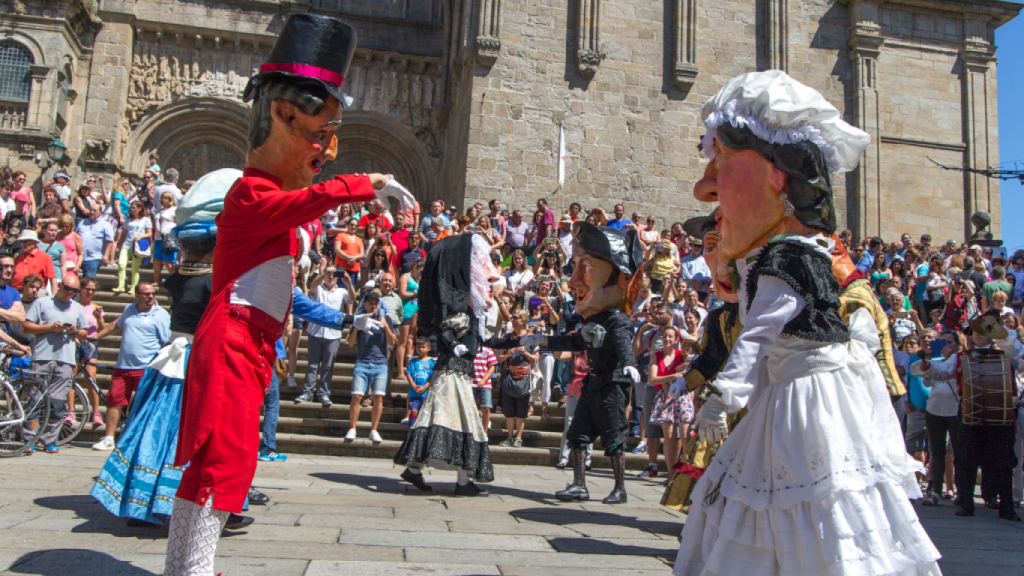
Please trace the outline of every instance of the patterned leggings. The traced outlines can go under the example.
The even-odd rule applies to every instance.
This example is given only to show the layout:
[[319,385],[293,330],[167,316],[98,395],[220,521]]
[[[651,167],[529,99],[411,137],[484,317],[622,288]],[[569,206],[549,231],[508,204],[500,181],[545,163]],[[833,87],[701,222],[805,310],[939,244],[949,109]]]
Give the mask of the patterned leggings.
[[164,576],[213,576],[214,556],[218,540],[230,514],[229,512],[212,509],[212,497],[202,506],[181,498],[175,499],[172,515],[170,521],[168,543],[165,565]]

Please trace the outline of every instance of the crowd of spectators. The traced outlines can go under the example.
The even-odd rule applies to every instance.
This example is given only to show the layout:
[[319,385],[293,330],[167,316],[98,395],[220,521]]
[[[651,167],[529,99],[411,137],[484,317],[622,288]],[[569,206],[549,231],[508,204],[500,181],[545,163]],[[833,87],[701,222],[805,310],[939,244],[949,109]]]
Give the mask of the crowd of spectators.
[[[680,221],[658,227],[659,218],[614,205],[610,214],[600,206],[587,210],[575,201],[560,215],[542,198],[532,210],[506,209],[498,200],[470,205],[463,211],[434,199],[425,209],[395,210],[379,201],[337,207],[296,231],[303,250],[296,266],[296,285],[316,301],[349,314],[370,313],[376,320],[347,333],[291,321],[282,345],[280,377],[299,392],[295,403],[316,402],[329,409],[335,360],[342,345],[356,350],[348,439],[356,439],[361,407],[371,408],[369,439],[383,441],[377,430],[384,407],[393,407],[392,378],[408,380],[405,424],[414,424],[431,372],[430,342],[417,337],[417,297],[424,261],[434,243],[452,234],[481,234],[490,245],[502,278],[493,286],[495,303],[485,322],[488,334],[563,333],[576,329],[582,320],[574,311],[574,290],[568,286],[573,257],[572,224],[579,221],[636,232],[643,250],[645,279],[631,313],[636,329],[633,347],[643,378],[630,399],[636,453],[646,453],[650,462],[643,476],[659,477],[658,456],[663,453],[671,471],[688,439],[700,398],[689,394],[673,401],[666,389],[692,363],[708,312],[719,306],[704,257],[702,239],[687,235]],[[122,178],[108,193],[102,177],[89,175],[72,196],[66,173],[44,183],[41,205],[37,206],[21,172],[0,181],[0,244],[10,257],[0,259],[0,316],[12,337],[27,347],[41,328],[24,318],[39,318],[27,301],[71,295],[81,278],[86,340],[104,336],[124,324],[103,327],[102,311],[91,304],[100,266],[118,266],[118,291],[133,292],[143,300],[160,289],[161,271],[176,264],[173,239],[174,209],[188,188],[178,186],[176,170],[161,171],[154,157],[140,182]],[[935,247],[927,234],[916,239],[907,234],[891,242],[872,237],[853,244],[851,232],[838,234],[888,315],[899,375],[909,391],[896,405],[906,431],[907,451],[928,465],[927,488],[930,503],[951,496],[957,401],[955,387],[914,377],[909,369],[921,348],[940,358],[964,349],[971,319],[995,309],[1007,327],[1018,328],[1024,300],[1024,250],[1005,258],[990,247],[950,240]],[[474,395],[488,429],[491,413],[503,414],[508,433],[501,446],[520,447],[525,423],[535,415],[546,421],[553,417],[552,405],[564,408],[566,429],[588,368],[586,355],[554,352],[541,347],[498,351],[482,348],[475,360]],[[295,380],[301,332],[307,332],[309,365],[302,384]],[[145,316],[149,309],[141,299],[122,317]],[[152,262],[152,282],[140,280],[144,260]],[[1020,466],[1015,478],[1015,500],[1021,500]],[[564,467],[568,456],[563,442],[558,467]],[[267,445],[268,459],[284,459]],[[116,425],[116,406],[105,423]]]

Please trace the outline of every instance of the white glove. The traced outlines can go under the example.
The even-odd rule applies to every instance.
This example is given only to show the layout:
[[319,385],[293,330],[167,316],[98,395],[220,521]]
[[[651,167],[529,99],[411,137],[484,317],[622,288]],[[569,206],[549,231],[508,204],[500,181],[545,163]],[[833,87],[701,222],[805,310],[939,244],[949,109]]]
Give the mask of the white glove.
[[534,346],[543,345],[547,343],[547,336],[542,334],[528,334],[520,338],[520,346]]
[[465,355],[469,352],[468,348],[462,344],[457,344],[453,350],[453,354],[458,357],[461,357]]
[[670,387],[669,392],[669,396],[674,400],[678,400],[682,394],[686,392],[686,388],[687,384],[685,378],[678,378]]
[[623,374],[629,377],[631,382],[635,386],[639,385],[641,379],[640,375],[638,371],[635,367],[630,367],[628,366],[623,369]]
[[698,427],[700,440],[710,443],[716,443],[728,436],[727,413],[727,406],[718,396],[712,395],[704,402],[693,423]]
[[382,201],[386,208],[389,204],[388,199],[393,198],[397,199],[400,205],[406,210],[410,210],[414,209],[416,205],[416,201],[414,195],[392,178],[383,188],[375,192],[376,198]]
[[353,325],[357,330],[370,331],[382,327],[380,322],[372,318],[372,314],[362,314],[354,316]]

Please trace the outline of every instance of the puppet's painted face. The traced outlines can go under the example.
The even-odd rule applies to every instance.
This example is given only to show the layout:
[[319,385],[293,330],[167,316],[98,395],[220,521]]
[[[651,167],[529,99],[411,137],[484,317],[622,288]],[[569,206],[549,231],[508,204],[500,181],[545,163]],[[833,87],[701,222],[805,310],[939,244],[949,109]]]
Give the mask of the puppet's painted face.
[[718,299],[725,302],[735,303],[739,301],[733,282],[732,276],[736,267],[728,265],[730,261],[721,262],[719,258],[721,234],[715,230],[705,234],[703,239],[705,261],[712,273],[715,289],[715,293]]
[[285,101],[275,101],[272,131],[265,144],[259,148],[271,147],[275,156],[286,159],[275,172],[276,176],[282,179],[288,189],[307,187],[312,184],[312,179],[320,172],[323,165],[336,157],[338,142],[334,132],[340,126],[341,116],[341,105],[334,97],[329,99],[318,115],[306,115],[295,106]]
[[585,318],[603,311],[623,307],[623,301],[630,278],[624,274],[618,274],[618,281],[609,285],[609,279],[615,275],[616,269],[612,263],[587,254],[574,257],[574,269],[573,274],[569,282],[569,286],[576,289],[578,300],[575,310]]
[[754,248],[765,245],[772,233],[785,219],[780,195],[785,186],[785,175],[752,150],[738,151],[724,147],[716,137],[714,143],[716,157],[707,166],[702,180],[698,181],[694,188],[694,198],[704,202],[720,202],[718,229],[721,233],[718,259],[725,262],[743,257]]

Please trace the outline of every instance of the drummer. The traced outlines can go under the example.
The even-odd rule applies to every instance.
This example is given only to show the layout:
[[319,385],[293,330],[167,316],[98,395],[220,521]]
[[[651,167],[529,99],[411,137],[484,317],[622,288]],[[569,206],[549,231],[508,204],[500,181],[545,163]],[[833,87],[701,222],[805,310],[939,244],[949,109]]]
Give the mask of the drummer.
[[[975,485],[979,464],[987,485],[992,486],[999,498],[999,518],[1019,522],[1021,518],[1014,509],[1012,495],[1012,470],[1019,464],[1014,453],[1014,423],[1012,419],[1006,424],[965,424],[962,408],[959,417],[959,442],[954,458],[958,496],[956,516],[973,516]],[[971,348],[942,361],[929,361],[927,354],[921,355],[922,361],[910,366],[911,374],[935,380],[957,380],[958,396],[963,394],[964,384],[960,369],[961,363],[970,361],[971,352],[990,349],[1006,355],[1012,368],[1011,373],[1004,375],[1004,387],[1016,396],[1016,376],[1024,350],[1014,330],[1008,330],[1000,324],[997,312],[991,311],[971,322]]]

